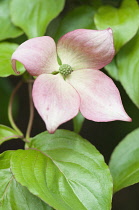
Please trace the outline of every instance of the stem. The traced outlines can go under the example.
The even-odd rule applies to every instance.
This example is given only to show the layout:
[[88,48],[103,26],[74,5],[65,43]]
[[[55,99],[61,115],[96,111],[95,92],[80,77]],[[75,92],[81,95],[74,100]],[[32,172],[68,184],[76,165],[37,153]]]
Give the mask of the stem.
[[20,130],[16,125],[13,118],[12,111],[13,101],[16,93],[23,83],[23,81],[20,81],[14,89],[12,93],[9,101],[8,110],[8,116],[10,123],[14,130],[16,130],[19,135],[22,136],[23,136],[22,132]]
[[28,124],[27,128],[26,135],[25,139],[29,139],[30,137],[30,135],[32,127],[34,115],[34,107],[32,99],[32,85],[30,82],[28,85],[29,94],[29,98],[30,110],[30,115]]

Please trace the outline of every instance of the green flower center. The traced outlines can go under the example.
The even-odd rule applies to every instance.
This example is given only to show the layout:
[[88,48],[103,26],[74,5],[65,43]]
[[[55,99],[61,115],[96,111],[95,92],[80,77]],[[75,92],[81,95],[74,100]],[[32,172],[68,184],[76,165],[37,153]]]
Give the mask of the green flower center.
[[63,76],[67,76],[73,72],[73,71],[70,65],[66,64],[64,64],[60,66],[59,69],[59,74],[60,72]]

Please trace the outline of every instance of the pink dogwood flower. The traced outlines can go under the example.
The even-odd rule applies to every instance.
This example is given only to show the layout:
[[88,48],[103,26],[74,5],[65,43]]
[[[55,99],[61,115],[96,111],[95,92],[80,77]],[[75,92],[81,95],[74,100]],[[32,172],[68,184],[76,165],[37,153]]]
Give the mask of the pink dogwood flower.
[[118,89],[109,77],[99,70],[106,65],[111,62],[115,53],[113,43],[112,29],[108,28],[109,29],[97,31],[99,30],[78,29],[70,32],[61,37],[57,44],[57,48],[53,39],[48,36],[39,37],[28,40],[19,46],[12,56],[12,65],[15,72],[17,72],[16,67],[16,60],[22,63],[27,71],[32,75],[37,77],[34,83],[32,94],[34,104],[38,112],[44,121],[49,132],[54,133],[58,126],[76,116],[80,111],[85,118],[98,122],[104,122],[117,120],[130,121],[132,120],[126,113],[123,107]]

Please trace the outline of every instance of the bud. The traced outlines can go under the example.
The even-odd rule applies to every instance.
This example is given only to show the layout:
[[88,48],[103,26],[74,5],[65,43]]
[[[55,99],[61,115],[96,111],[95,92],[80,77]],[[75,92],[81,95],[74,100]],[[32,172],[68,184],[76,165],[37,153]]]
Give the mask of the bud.
[[64,77],[67,76],[73,72],[73,71],[70,65],[66,64],[62,64],[64,65],[61,65],[59,69],[59,73],[61,73]]

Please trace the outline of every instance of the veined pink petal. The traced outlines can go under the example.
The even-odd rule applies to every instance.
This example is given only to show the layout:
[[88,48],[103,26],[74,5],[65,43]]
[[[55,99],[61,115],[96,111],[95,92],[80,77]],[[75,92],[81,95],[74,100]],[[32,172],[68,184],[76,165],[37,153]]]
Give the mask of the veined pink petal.
[[50,133],[54,133],[58,126],[63,123],[71,119],[75,116],[76,116],[79,110],[80,103],[80,99],[78,94],[72,86],[66,82],[60,74],[55,75],[47,74],[43,74],[39,76],[38,76],[34,83],[33,90],[33,98],[34,104],[38,112],[44,121],[46,125],[47,129]]
[[16,73],[16,60],[20,62],[24,65],[26,70],[32,75],[35,76],[37,76],[43,73],[50,73],[59,69],[59,66],[57,61],[56,46],[54,41],[51,37],[47,36],[43,36],[43,37],[32,38],[32,39],[26,41],[19,46],[13,54],[12,57],[12,62],[13,68],[15,71]]
[[86,70],[80,70],[72,72],[72,74],[68,77],[67,81],[76,89],[79,94],[81,101],[80,110],[83,116],[88,119],[91,120],[98,122],[103,122],[112,121],[116,120],[131,121],[131,119],[126,113],[123,107],[120,95],[118,89],[110,78],[100,71],[88,69],[84,69]]
[[58,40],[58,44],[57,48],[58,54],[63,64],[69,64],[72,68],[73,70],[82,69],[92,69],[97,70],[103,67],[109,63],[110,63],[114,55],[114,49],[112,31],[110,28],[106,30],[98,30],[78,29],[70,32],[61,37],[59,41]]

